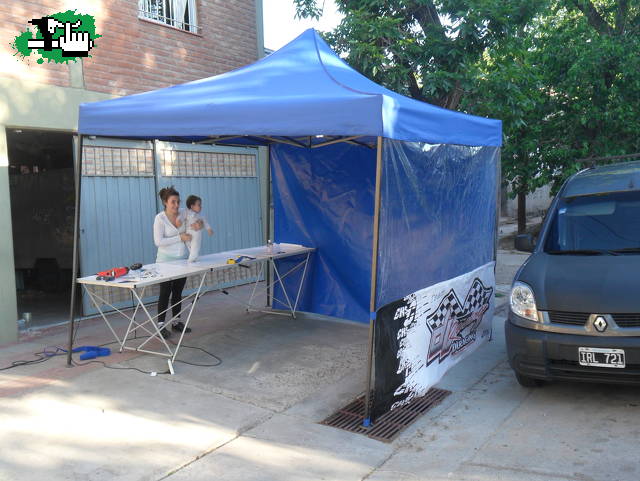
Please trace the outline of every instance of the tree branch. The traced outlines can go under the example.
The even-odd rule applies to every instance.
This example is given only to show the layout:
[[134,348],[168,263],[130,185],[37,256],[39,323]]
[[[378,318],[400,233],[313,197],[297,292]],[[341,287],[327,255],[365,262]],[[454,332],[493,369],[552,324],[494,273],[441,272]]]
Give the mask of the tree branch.
[[411,65],[407,62],[402,60],[396,52],[392,52],[393,60],[394,58],[395,63],[407,69],[407,77],[408,85],[411,97],[416,100],[425,101],[426,99],[422,92],[422,91],[417,82],[415,74]]
[[436,8],[435,7],[433,1],[430,1],[426,4],[421,4],[414,2],[408,2],[407,14],[417,22],[425,35],[429,34],[430,26],[436,27],[442,40],[447,40],[444,28],[442,24]]
[[414,72],[410,71],[407,75],[410,93],[412,98],[417,99],[415,100],[425,101],[425,98],[417,82]]
[[441,100],[440,105],[444,108],[452,110],[456,110],[459,104],[461,99],[464,92],[460,85],[460,81],[457,79],[454,88],[447,93]]
[[615,30],[618,35],[624,33],[629,11],[629,4],[628,0],[619,0],[619,4],[616,13],[616,19]]
[[573,4],[584,14],[587,19],[589,24],[599,33],[609,35],[613,33],[613,29],[611,27],[597,10],[591,0],[573,0]]

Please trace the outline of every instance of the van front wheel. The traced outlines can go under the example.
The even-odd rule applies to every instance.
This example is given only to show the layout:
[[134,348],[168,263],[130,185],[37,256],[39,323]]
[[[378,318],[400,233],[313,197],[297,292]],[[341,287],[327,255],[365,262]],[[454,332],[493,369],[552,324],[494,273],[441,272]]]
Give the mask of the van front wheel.
[[516,372],[515,374],[517,382],[523,387],[531,388],[538,387],[542,386],[544,382],[541,380],[522,375]]

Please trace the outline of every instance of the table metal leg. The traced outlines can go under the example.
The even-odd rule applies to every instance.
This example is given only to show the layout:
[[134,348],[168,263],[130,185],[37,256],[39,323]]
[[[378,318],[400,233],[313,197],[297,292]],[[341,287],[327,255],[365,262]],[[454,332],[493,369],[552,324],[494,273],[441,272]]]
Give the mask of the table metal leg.
[[[161,334],[161,330],[157,323],[153,321],[156,316],[151,316],[148,310],[135,290],[134,289],[133,293],[143,310],[147,316],[147,320],[140,325],[147,324],[145,323],[150,322],[154,328],[155,333],[153,334],[136,348],[130,348],[125,346],[126,349],[130,349],[143,352],[147,352],[171,357],[172,351],[168,344]],[[164,345],[168,352],[168,354],[160,353],[152,351],[147,351],[140,349],[145,345],[153,338],[158,338]]]
[[[132,327],[144,329],[151,336],[135,347],[125,345],[127,338],[123,341],[123,348],[125,349],[168,357],[169,372],[174,373],[173,364],[177,355],[187,327],[189,323],[196,304],[203,287],[207,272],[203,273],[198,290],[178,302],[183,303],[193,297],[193,300],[190,307],[184,307],[177,315],[172,317],[165,325],[170,323],[178,316],[187,309],[190,309],[185,323],[185,327],[174,350],[170,346],[162,336],[160,326],[154,321],[161,313],[152,316],[144,304],[142,298],[144,291],[139,295],[134,289],[132,293],[138,303],[136,307],[140,307],[146,315],[146,320],[139,322],[133,320],[130,324],[128,331],[130,332]],[[163,343],[167,352],[159,352],[142,348],[154,338],[156,338]],[[153,324],[154,332],[149,330],[144,326],[149,323]],[[166,312],[179,303],[175,303],[162,312]]]
[[[184,323],[184,327],[182,331],[178,342],[174,350],[173,355],[170,360],[170,363],[172,362],[176,360],[175,359],[179,350],[180,346],[188,326],[194,309],[198,299],[199,293],[201,292],[207,273],[203,273],[199,286],[197,290],[186,320]],[[170,370],[173,375],[173,368],[170,364]]]
[[[165,325],[170,323],[188,309],[188,314],[184,323],[184,328],[174,349],[166,342],[156,321],[159,316],[173,308],[179,303],[175,303],[153,317],[143,301],[146,287],[142,288],[139,294],[135,288],[121,286],[130,291],[135,303],[133,314],[129,316],[96,293],[91,291],[87,285],[83,285],[84,289],[116,340],[120,346],[120,353],[125,349],[163,356],[167,358],[169,370],[174,375],[174,363],[198,300],[201,295],[208,271],[203,273],[197,290],[179,302],[185,303],[190,297],[194,298],[190,306],[182,307],[179,313],[172,317]],[[247,310],[256,310],[253,305],[257,294],[263,290],[267,290],[269,295],[273,296],[272,287],[280,283],[286,301],[276,300],[287,307],[290,313],[267,311],[260,311],[283,315],[290,315],[295,318],[309,262],[310,255],[308,251],[304,260],[300,262],[283,274],[279,270],[272,255],[257,258],[261,264],[248,304],[238,298],[239,301],[247,306]],[[129,320],[124,337],[120,338],[101,307],[106,305]],[[284,279],[302,267],[302,274],[293,305],[284,283]],[[127,346],[130,334],[138,329],[143,330],[150,336],[136,346]],[[160,352],[144,349],[145,345],[156,337],[164,346],[167,352]],[[269,268],[273,268],[275,275],[272,281],[268,279],[266,288],[258,288],[258,284],[266,271],[271,272]],[[138,321],[139,310],[144,313],[143,319]],[[147,326],[150,322],[151,326]]]
[[[265,262],[261,262],[260,265],[261,263],[260,269],[253,287],[252,293],[249,300],[248,305],[249,306],[253,305],[253,301],[256,291],[258,284],[261,280],[261,276],[264,272]],[[249,307],[247,307],[247,311],[249,311]]]
[[[135,318],[129,316],[122,311],[111,304],[96,293],[89,293],[89,294],[97,308],[100,311],[99,305],[96,303],[95,298],[102,302],[100,305],[106,305],[113,308],[113,309],[131,322]],[[148,334],[152,335],[154,334],[143,326],[150,321],[145,321],[141,323],[136,322],[136,328],[141,328],[145,330]],[[112,329],[112,331],[117,338],[119,343],[123,346],[126,339],[126,336],[122,339],[119,338]],[[103,314],[103,317],[108,326],[111,328],[110,324]],[[141,305],[138,302],[136,305],[137,306]]]
[[[85,292],[86,292],[103,319],[119,344],[121,340],[117,334],[101,308],[101,305],[108,305],[116,310],[121,314],[126,317],[128,316],[110,304],[106,302],[99,296],[91,292],[88,286],[84,285]],[[104,304],[99,304],[95,299],[101,300]]]
[[304,267],[299,286],[294,306],[293,313],[295,317],[295,311],[296,311],[302,289],[303,284],[306,276],[306,272],[308,264],[310,253],[307,253],[304,263]]
[[292,317],[295,318],[295,312],[293,311],[293,307],[290,300],[288,295],[286,289],[276,265],[272,259],[272,262],[273,268],[277,278],[277,282],[275,279],[274,282],[274,286],[276,282],[280,283],[281,287],[290,310],[292,313]]
[[[283,315],[289,315],[294,318],[301,293],[303,284],[306,277],[306,272],[309,260],[310,253],[307,253],[304,260],[298,263],[282,275],[275,265],[275,260],[272,258],[266,258],[262,259],[263,263],[260,272],[252,290],[252,294],[247,302],[237,297],[225,292],[225,293],[247,307],[247,311],[263,312],[272,314]],[[272,299],[288,307],[288,313],[284,313],[256,308],[253,303],[256,294],[265,291],[271,292]],[[284,285],[283,280],[301,268],[303,268],[302,276],[298,287],[294,304],[292,304],[286,289]],[[274,280],[261,289],[257,288],[260,279],[260,275],[269,264],[270,262],[275,273]],[[285,296],[285,300],[278,299],[273,296],[273,287],[279,282]]]
[[[135,320],[136,315],[140,307],[140,302],[137,301],[135,307],[134,313],[132,315],[125,335],[121,343],[120,348],[120,352],[122,352],[125,344],[128,339],[128,337],[132,330],[137,330],[139,327],[144,329],[151,334],[144,326],[140,326]],[[141,290],[140,299],[144,299],[144,295],[146,287]],[[131,290],[135,292],[135,287]],[[134,324],[137,325],[132,329]],[[134,297],[132,293],[132,298]]]

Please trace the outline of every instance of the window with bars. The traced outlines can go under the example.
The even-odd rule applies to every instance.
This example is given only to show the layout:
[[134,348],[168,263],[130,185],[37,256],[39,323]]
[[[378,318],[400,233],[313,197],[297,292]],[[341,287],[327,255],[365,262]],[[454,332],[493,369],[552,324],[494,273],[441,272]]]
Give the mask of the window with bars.
[[196,6],[196,0],[139,0],[139,17],[156,21],[184,30],[195,33],[200,33],[197,23]]
[[153,152],[149,149],[133,148],[90,146],[83,146],[82,169],[82,174],[86,176],[154,176],[153,157]]
[[256,160],[255,155],[212,152],[182,151],[176,150],[162,150],[161,154],[161,175],[168,177],[256,177]]

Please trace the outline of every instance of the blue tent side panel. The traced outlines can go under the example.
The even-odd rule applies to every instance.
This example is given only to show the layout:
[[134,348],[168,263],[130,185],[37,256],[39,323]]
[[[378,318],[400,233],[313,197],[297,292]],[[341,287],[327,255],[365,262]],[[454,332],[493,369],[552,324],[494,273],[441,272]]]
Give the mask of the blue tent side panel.
[[381,307],[418,290],[470,271],[493,260],[495,244],[499,147],[472,147],[456,145],[436,145],[403,142],[384,139],[379,242],[378,273],[376,308]]
[[[271,146],[271,157],[274,209],[274,234],[276,242],[301,244],[319,249],[312,255],[313,264],[306,280],[298,310],[332,316],[362,322],[369,322],[369,310],[372,242],[372,228],[375,180],[375,150],[344,144],[339,144],[316,149],[306,149],[279,144]],[[297,276],[292,276],[285,281],[287,292],[295,295]],[[292,266],[290,261],[280,261],[277,266],[282,273]],[[284,301],[282,290],[276,287],[274,297]],[[273,308],[285,308],[281,302],[274,301]]]

